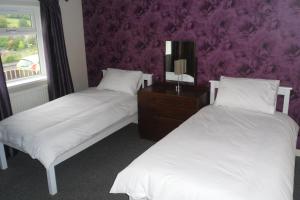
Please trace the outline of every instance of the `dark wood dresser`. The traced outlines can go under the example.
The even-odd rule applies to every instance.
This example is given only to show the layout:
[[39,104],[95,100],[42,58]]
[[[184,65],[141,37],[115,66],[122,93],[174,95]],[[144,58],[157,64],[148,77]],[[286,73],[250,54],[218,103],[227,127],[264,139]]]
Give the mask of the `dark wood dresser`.
[[209,99],[208,88],[204,87],[187,86],[183,86],[180,95],[175,90],[175,85],[167,84],[155,84],[139,91],[138,96],[138,105],[139,127],[140,137],[148,139],[158,141],[177,127],[195,113],[201,108],[209,104]]

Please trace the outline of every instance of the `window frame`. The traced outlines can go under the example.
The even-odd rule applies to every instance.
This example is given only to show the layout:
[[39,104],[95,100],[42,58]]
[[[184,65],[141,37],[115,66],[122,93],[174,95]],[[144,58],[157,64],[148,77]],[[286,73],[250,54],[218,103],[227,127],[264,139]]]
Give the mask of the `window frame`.
[[40,69],[41,69],[41,75],[38,75],[11,80],[6,81],[7,87],[15,87],[19,85],[22,85],[37,81],[47,80],[46,69],[46,65],[44,47],[42,29],[40,10],[39,2],[25,2],[15,1],[3,3],[3,1],[0,1],[0,13],[9,14],[13,13],[22,14],[27,14],[31,15],[31,27],[25,28],[0,28],[0,36],[9,36],[24,35],[31,34],[36,35],[38,52]]

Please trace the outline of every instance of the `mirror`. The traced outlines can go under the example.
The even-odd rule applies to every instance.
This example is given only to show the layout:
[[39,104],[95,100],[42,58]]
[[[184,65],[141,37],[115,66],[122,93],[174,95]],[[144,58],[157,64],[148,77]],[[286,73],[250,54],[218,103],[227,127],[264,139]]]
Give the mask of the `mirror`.
[[[165,78],[166,82],[174,82],[179,80],[181,83],[186,84],[196,85],[196,71],[197,73],[196,67],[195,44],[193,41],[166,41],[165,60]],[[178,75],[178,71],[183,73],[182,75]],[[182,68],[177,68],[179,67],[184,67]]]

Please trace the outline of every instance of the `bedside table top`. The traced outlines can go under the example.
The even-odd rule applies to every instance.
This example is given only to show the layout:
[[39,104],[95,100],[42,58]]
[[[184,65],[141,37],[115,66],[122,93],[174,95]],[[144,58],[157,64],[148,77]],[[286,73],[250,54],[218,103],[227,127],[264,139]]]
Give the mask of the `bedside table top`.
[[181,92],[178,94],[175,90],[176,85],[175,84],[161,83],[156,83],[152,85],[144,88],[138,92],[148,92],[164,94],[178,96],[187,96],[194,97],[201,96],[209,91],[208,88],[209,87],[199,86],[181,85]]

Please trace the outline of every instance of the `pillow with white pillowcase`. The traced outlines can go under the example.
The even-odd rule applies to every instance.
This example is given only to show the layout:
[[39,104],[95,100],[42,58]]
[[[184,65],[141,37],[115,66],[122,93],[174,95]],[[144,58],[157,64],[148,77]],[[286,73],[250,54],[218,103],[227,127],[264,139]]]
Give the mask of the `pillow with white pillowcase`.
[[108,68],[105,73],[100,83],[97,87],[98,89],[103,90],[109,90],[122,92],[127,93],[132,95],[136,95],[136,94],[139,89],[141,85],[141,81],[143,77],[143,73],[140,71],[136,71],[124,70],[118,69]]
[[279,80],[252,79],[246,78],[234,78],[226,77],[222,76],[220,79],[218,91],[216,99],[214,105],[219,106],[223,106],[235,108],[239,108],[254,111],[270,114],[274,114],[276,110],[277,94],[280,82]]

